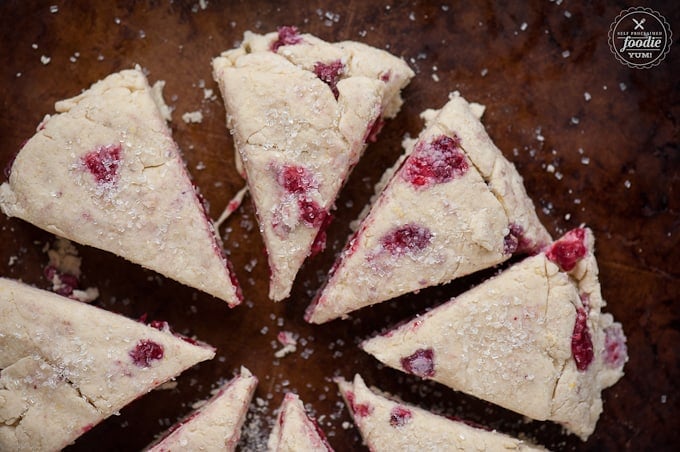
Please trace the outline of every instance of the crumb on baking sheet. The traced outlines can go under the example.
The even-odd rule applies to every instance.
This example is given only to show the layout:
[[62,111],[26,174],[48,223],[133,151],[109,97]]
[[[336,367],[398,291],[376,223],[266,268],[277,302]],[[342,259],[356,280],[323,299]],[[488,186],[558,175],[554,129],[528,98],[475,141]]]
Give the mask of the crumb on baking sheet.
[[247,185],[237,192],[235,196],[230,200],[225,209],[218,219],[214,223],[217,230],[224,222],[233,212],[239,208],[242,203],[244,197],[248,190]]
[[151,89],[151,94],[153,99],[161,114],[161,117],[167,121],[170,121],[171,119],[172,112],[174,108],[167,105],[164,99],[163,94],[163,90],[165,86],[166,82],[163,80],[157,80],[153,85]]
[[44,270],[44,274],[46,278],[53,286],[49,289],[54,292],[78,301],[88,303],[93,301],[99,297],[99,290],[95,287],[91,287],[84,289],[79,288],[81,275],[81,265],[82,261],[75,246],[68,240],[58,236],[52,244],[46,243],[42,250],[48,254],[49,261]]
[[182,115],[182,120],[186,123],[201,123],[203,119],[203,115],[201,111],[197,110],[192,112],[187,112]]
[[294,353],[297,349],[297,335],[289,331],[280,331],[277,336],[278,341],[283,347],[276,351],[274,355],[277,358],[282,358],[291,353]]
[[174,389],[178,386],[178,382],[175,380],[169,380],[156,387],[154,390],[170,390]]

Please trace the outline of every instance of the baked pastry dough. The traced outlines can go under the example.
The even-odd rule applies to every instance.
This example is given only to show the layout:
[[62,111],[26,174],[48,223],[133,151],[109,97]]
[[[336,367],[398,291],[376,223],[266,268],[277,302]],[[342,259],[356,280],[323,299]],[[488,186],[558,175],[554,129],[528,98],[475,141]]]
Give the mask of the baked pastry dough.
[[212,347],[175,336],[166,329],[162,331],[116,314],[8,279],[0,278],[0,451],[59,451],[105,418],[117,412],[129,403],[199,362],[210,359],[215,355]]
[[399,327],[364,342],[362,348],[387,365],[443,384],[535,419],[556,421],[585,441],[593,431],[602,409],[601,391],[617,382],[622,377],[627,355],[624,335],[620,324],[615,322],[610,314],[600,313],[605,301],[601,297],[597,263],[593,253],[593,237],[590,229],[578,228],[569,232],[538,255],[527,258],[463,294]]
[[260,230],[266,247],[271,273],[269,297],[277,301],[288,297],[297,272],[305,259],[325,246],[325,232],[336,197],[349,173],[361,156],[368,141],[374,140],[384,120],[396,115],[402,103],[400,91],[415,74],[404,61],[384,51],[356,42],[328,43],[308,34],[299,34],[294,27],[283,27],[277,32],[262,35],[246,32],[241,47],[225,52],[213,60],[213,73],[222,93],[227,113],[227,124],[234,138],[239,168],[246,179],[257,213]]
[[198,451],[234,451],[240,438],[241,428],[244,422],[249,405],[258,382],[257,378],[246,368],[242,367],[239,375],[223,385],[213,397],[185,418],[170,428],[164,435],[145,450],[149,452]]
[[427,110],[422,115],[427,125],[416,140],[406,140],[406,152],[394,169],[385,174],[386,183],[334,266],[327,282],[308,309],[305,317],[311,323],[321,323],[343,316],[352,311],[430,286],[449,282],[454,279],[503,262],[516,252],[535,253],[550,242],[550,236],[540,222],[516,169],[493,143],[479,120],[481,106],[469,103],[455,92],[441,110]]
[[316,422],[307,416],[302,401],[295,393],[286,393],[280,408],[272,431],[268,440],[268,452],[333,452],[332,448],[327,441],[325,435]]
[[218,238],[189,177],[178,149],[165,122],[142,70],[125,70],[110,75],[79,95],[55,104],[57,114],[43,120],[36,134],[21,149],[12,165],[8,182],[0,185],[0,208],[8,216],[20,218],[64,238],[111,252],[175,280],[223,299],[232,306],[240,303],[240,291],[234,275],[230,272]]
[[352,383],[339,378],[336,381],[352,417],[361,434],[365,444],[373,452],[412,451],[534,451],[545,450],[504,434],[475,427],[463,422],[436,415],[424,409],[403,403],[371,389],[366,386],[361,376],[356,374]]

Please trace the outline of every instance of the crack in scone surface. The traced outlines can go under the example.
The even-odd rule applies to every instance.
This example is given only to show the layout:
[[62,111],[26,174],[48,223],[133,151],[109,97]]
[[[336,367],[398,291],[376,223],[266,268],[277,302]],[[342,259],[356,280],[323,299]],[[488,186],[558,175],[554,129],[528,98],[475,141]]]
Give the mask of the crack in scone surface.
[[[97,406],[92,398],[81,391],[80,387],[70,378],[71,373],[67,367],[61,366],[55,361],[47,358],[41,351],[42,347],[39,343],[35,342],[35,338],[27,332],[26,328],[21,324],[15,324],[14,327],[21,329],[22,335],[22,341],[29,344],[34,351],[19,358],[5,368],[7,368],[20,361],[25,358],[37,359],[45,363],[49,366],[55,377],[64,382],[75,390],[79,397],[101,414],[102,412]],[[8,300],[17,314],[27,323],[32,323],[33,319],[31,318],[30,314],[19,308],[13,297]],[[106,397],[98,397],[99,400],[107,401]]]

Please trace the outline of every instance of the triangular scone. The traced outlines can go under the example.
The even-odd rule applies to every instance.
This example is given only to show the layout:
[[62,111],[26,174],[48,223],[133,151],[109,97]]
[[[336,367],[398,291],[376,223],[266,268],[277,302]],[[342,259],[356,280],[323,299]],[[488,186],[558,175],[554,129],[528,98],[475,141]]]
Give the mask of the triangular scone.
[[298,34],[294,27],[282,27],[279,32],[262,35],[246,32],[241,47],[225,52],[213,61],[213,73],[223,96],[227,113],[227,124],[234,136],[237,158],[253,199],[271,270],[269,298],[277,301],[288,297],[296,275],[304,260],[325,245],[325,227],[339,190],[364,151],[367,142],[375,139],[384,118],[394,117],[402,104],[400,91],[415,74],[404,61],[384,51],[354,42],[328,43],[308,34]]
[[417,139],[405,142],[406,152],[395,168],[386,174],[387,182],[332,269],[327,283],[307,310],[306,319],[313,323],[322,323],[344,315],[354,310],[430,286],[449,282],[454,279],[495,265],[506,260],[515,252],[534,253],[552,240],[538,219],[532,202],[525,192],[521,176],[490,139],[478,118],[481,106],[468,103],[455,92],[441,111],[427,110],[422,115],[427,124]]
[[372,451],[441,451],[445,450],[466,451],[534,451],[545,450],[504,434],[471,426],[465,423],[434,414],[424,409],[400,402],[368,388],[361,377],[357,373],[352,383],[339,379],[335,380],[352,417],[361,434],[365,444]]
[[268,452],[333,452],[332,448],[329,444],[323,432],[315,421],[307,416],[302,401],[295,393],[286,393],[273,428],[268,440]]
[[197,451],[234,451],[238,442],[249,404],[258,382],[257,378],[247,369],[243,366],[239,375],[221,387],[215,395],[203,405],[181,421],[171,427],[160,439],[145,449],[150,452]]
[[62,449],[102,420],[117,412],[129,403],[199,362],[213,358],[215,352],[211,347],[181,338],[113,313],[11,280],[0,278],[0,451],[54,451]]
[[556,421],[584,440],[593,432],[602,408],[601,391],[615,383],[622,376],[627,354],[622,328],[610,315],[601,313],[604,302],[601,296],[597,265],[593,252],[593,237],[590,229],[578,228],[571,231],[540,254],[528,258],[469,291],[401,326],[364,342],[362,348],[387,365],[443,384],[535,419]]
[[139,70],[126,70],[110,75],[76,97],[55,103],[57,114],[45,119],[35,135],[24,145],[12,165],[8,183],[0,185],[0,207],[6,215],[18,217],[62,237],[109,251],[180,282],[204,291],[235,305],[241,300],[238,286],[228,267],[213,227],[195,191],[180,154],[143,73]]

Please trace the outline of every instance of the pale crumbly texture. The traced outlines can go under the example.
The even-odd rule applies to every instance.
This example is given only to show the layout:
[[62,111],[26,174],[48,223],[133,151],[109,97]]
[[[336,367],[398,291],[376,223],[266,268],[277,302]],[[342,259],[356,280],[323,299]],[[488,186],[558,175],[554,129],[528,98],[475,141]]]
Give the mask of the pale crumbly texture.
[[61,272],[69,274],[79,278],[81,277],[81,263],[82,261],[78,254],[78,251],[75,247],[72,242],[64,238],[56,237],[52,247],[47,250],[49,261],[48,265],[52,266]]
[[[424,377],[535,419],[555,421],[584,440],[593,432],[602,408],[601,391],[622,378],[626,358],[625,341],[620,324],[614,322],[610,314],[601,313],[601,307],[605,304],[601,296],[597,263],[593,253],[593,234],[586,230],[587,253],[570,272],[563,271],[543,253],[528,258],[463,294],[399,327],[364,342],[361,347],[388,366]],[[571,341],[576,332],[577,313],[580,309],[584,314],[584,324],[592,341],[592,362],[583,370],[578,370]]]
[[267,448],[268,452],[332,452],[333,450],[326,440],[325,436],[316,423],[307,416],[302,401],[295,393],[286,393],[273,428],[268,440]]
[[[52,291],[61,294],[64,289],[65,283],[62,278],[64,274],[71,275],[78,279],[81,277],[81,265],[82,259],[78,256],[78,251],[71,241],[60,237],[56,237],[55,241],[47,251],[49,262],[47,266],[57,270],[53,275],[50,282],[52,283]],[[69,297],[79,301],[88,303],[93,301],[99,297],[99,290],[95,287],[89,287],[83,290],[73,288]]]
[[242,367],[239,375],[234,378],[221,387],[216,395],[187,417],[174,426],[164,436],[144,450],[151,452],[194,451],[234,451],[239,440],[248,407],[258,382],[257,378],[246,368]]
[[57,235],[73,241],[109,251],[180,282],[204,291],[235,305],[240,301],[237,288],[228,268],[212,224],[199,200],[170,131],[161,114],[145,77],[140,70],[125,70],[109,76],[74,98],[56,102],[55,108],[59,114],[47,118],[18,154],[12,166],[8,182],[0,185],[0,207],[6,215],[18,217]]
[[[490,139],[479,119],[480,105],[468,103],[456,93],[441,110],[428,110],[422,115],[427,123],[417,140],[405,140],[405,153],[398,163],[398,169],[389,170],[389,180],[381,183],[371,209],[359,225],[335,265],[327,282],[307,310],[306,319],[313,323],[321,323],[343,316],[355,310],[433,285],[446,283],[454,279],[498,264],[508,259],[515,250],[507,250],[507,237],[520,231],[518,252],[536,252],[552,240],[537,217],[534,206],[524,189],[521,176]],[[415,158],[414,149],[425,147],[442,138],[456,141],[467,170],[444,182],[416,186],[407,179]],[[410,225],[426,230],[431,236],[426,248],[395,254],[384,251],[383,238],[395,229]]]
[[192,344],[167,332],[160,331],[116,314],[0,277],[0,450],[15,451],[57,451],[65,447],[105,418],[116,413],[126,405],[195,364],[213,357],[215,351],[209,346]]
[[[213,61],[213,74],[220,87],[227,113],[227,124],[235,140],[237,167],[247,180],[256,210],[260,229],[266,247],[271,273],[269,297],[277,301],[288,297],[298,270],[309,255],[324,223],[317,215],[327,216],[343,183],[365,149],[375,123],[396,115],[402,103],[400,91],[415,74],[404,61],[384,51],[354,42],[328,43],[308,34],[300,34],[299,43],[272,48],[278,37],[277,33],[262,35],[246,32],[241,47],[225,52]],[[291,193],[282,186],[282,175],[286,167],[304,168],[309,182],[301,192]],[[337,81],[337,99],[330,85],[320,79],[314,72],[317,63],[330,64],[335,62],[343,66]],[[314,221],[302,221],[301,200],[315,206]]]
[[507,451],[543,451],[546,450],[504,434],[475,427],[434,414],[424,409],[398,401],[380,392],[368,388],[358,373],[352,383],[341,378],[336,379],[340,392],[348,407],[350,413],[363,438],[364,443],[372,452],[413,451]]

